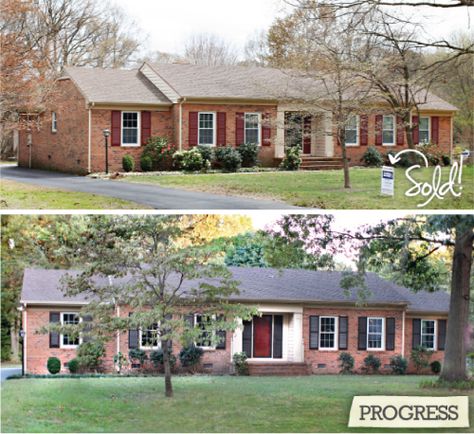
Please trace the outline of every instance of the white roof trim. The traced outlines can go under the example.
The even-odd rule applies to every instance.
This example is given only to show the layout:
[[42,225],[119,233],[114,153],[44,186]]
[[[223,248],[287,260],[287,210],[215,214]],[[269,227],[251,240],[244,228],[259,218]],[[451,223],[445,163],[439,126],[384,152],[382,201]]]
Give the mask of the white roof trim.
[[22,304],[35,305],[59,305],[57,306],[66,305],[88,305],[89,303],[90,302],[78,301],[63,301],[59,302],[55,301],[45,301],[25,300],[20,300],[21,305]]
[[174,104],[178,103],[180,96],[176,90],[166,81],[162,78],[159,74],[151,65],[146,62],[144,62],[139,71],[169,99]]

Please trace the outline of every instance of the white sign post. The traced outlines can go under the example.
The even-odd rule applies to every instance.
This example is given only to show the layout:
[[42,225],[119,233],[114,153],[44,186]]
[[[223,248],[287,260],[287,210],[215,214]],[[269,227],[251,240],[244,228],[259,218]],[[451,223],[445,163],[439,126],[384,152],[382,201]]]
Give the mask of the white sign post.
[[394,196],[395,173],[395,171],[393,167],[384,166],[382,167],[381,182],[381,194],[384,195]]

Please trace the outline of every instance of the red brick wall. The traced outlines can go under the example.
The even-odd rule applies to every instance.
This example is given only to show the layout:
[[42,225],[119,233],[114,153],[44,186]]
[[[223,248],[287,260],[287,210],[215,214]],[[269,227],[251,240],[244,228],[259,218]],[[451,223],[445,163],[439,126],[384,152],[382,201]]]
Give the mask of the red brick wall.
[[[39,128],[32,131],[31,167],[35,168],[53,170],[75,173],[87,173],[87,147],[88,113],[86,109],[84,98],[70,80],[62,80],[57,83],[55,94],[50,106],[40,117]],[[21,131],[19,146],[19,166],[24,167],[29,167],[29,150],[27,144],[27,131]],[[57,114],[57,133],[52,133],[51,128],[51,114],[54,110]]]

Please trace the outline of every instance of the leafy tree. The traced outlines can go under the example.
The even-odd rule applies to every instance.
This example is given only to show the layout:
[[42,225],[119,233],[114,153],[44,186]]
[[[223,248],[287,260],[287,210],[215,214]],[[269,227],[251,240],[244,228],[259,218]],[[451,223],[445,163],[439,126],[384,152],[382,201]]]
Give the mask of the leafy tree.
[[226,241],[228,245],[226,249],[225,264],[229,266],[244,266],[265,268],[269,266],[268,262],[265,258],[265,252],[267,240],[264,233],[259,232],[255,233],[251,233],[241,234]]

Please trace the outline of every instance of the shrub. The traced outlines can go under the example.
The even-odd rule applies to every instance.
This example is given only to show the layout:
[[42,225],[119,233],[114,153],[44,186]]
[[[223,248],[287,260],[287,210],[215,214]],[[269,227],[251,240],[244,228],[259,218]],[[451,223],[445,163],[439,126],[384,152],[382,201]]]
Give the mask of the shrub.
[[152,161],[152,170],[158,171],[159,170],[168,170],[171,168],[172,158],[173,155],[176,150],[174,146],[169,144],[168,138],[158,136],[154,136],[149,139],[147,144],[144,149],[142,156],[149,156]]
[[241,157],[242,163],[242,167],[248,168],[251,167],[256,167],[257,163],[259,148],[257,144],[244,144],[240,145],[237,149]]
[[186,368],[191,368],[191,369],[196,367],[200,364],[201,358],[203,354],[203,350],[200,348],[193,345],[183,348],[180,352],[179,357],[181,365]]
[[131,349],[129,352],[129,358],[131,362],[137,361],[142,365],[144,364],[147,359],[147,355],[145,351],[140,349]]
[[367,150],[363,155],[361,159],[361,161],[365,163],[366,166],[373,167],[379,167],[383,165],[384,161],[384,159],[382,155],[375,147],[371,146]]
[[122,166],[124,171],[127,172],[131,172],[134,170],[135,166],[135,162],[132,156],[128,155],[124,155],[122,161]]
[[247,360],[247,354],[244,352],[240,352],[238,353],[234,353],[233,358],[233,362],[237,375],[243,376],[245,375],[249,375],[249,368]]
[[73,359],[69,361],[67,365],[70,373],[73,374],[79,373],[78,372],[80,367],[79,362],[77,359]]
[[442,366],[440,362],[439,361],[435,361],[430,364],[431,372],[432,370],[433,374],[438,375],[441,373]]
[[215,162],[217,167],[227,172],[236,172],[241,167],[242,163],[242,158],[239,152],[231,146],[225,147],[220,147],[215,150]]
[[[152,362],[155,368],[159,368],[163,366],[163,350],[159,349],[160,350],[152,351],[150,354],[150,359]],[[176,361],[177,362],[176,356],[169,352],[169,356],[170,366],[172,370],[176,365]]]
[[394,374],[402,375],[405,374],[408,367],[408,360],[400,355],[395,355],[397,356],[393,356],[390,360],[390,367],[392,371],[393,375]]
[[49,372],[49,373],[54,375],[60,372],[61,368],[61,362],[58,358],[54,357],[50,357],[47,361],[47,368]]
[[297,147],[289,147],[285,149],[285,156],[280,166],[280,169],[285,170],[291,171],[295,171],[299,170],[302,162],[300,149]]
[[176,152],[173,156],[173,166],[179,170],[192,171],[200,171],[204,169],[209,167],[209,163],[205,160],[203,158],[200,152],[195,148],[188,151]]
[[378,372],[381,365],[381,361],[378,357],[371,354],[364,359],[364,367],[367,372],[368,373],[373,372],[371,373],[376,373]]
[[444,166],[450,166],[451,164],[451,160],[450,156],[446,155],[442,155],[442,162]]
[[93,371],[97,371],[102,363],[102,358],[105,354],[105,348],[102,342],[96,341],[91,341],[89,342],[85,342],[79,345],[77,349],[77,359],[81,368],[86,370]]
[[442,161],[443,154],[441,148],[437,144],[431,143],[423,143],[425,144],[420,144],[415,148],[420,151],[427,157],[429,164],[434,166],[439,165]]
[[343,374],[351,374],[354,367],[354,359],[352,355],[347,352],[343,352],[339,355],[338,359],[340,363],[340,369],[341,367],[340,373]]
[[127,359],[123,353],[119,352],[118,353],[114,355],[114,359],[113,360],[119,374],[121,373],[123,367],[125,367],[128,363]]
[[[423,164],[419,155],[409,154],[405,153],[407,154],[403,154],[398,158],[400,159],[396,166],[397,167],[407,168],[413,165],[414,164],[419,164],[419,163]],[[391,151],[386,154],[385,163],[386,164],[391,164],[389,159],[389,155],[395,156],[398,152]]]
[[153,163],[151,157],[147,155],[142,155],[140,159],[140,166],[142,171],[145,172],[151,172],[153,169]]
[[418,346],[412,350],[411,359],[415,366],[415,368],[418,372],[428,367],[432,356],[433,355],[433,351],[427,349],[421,346]]
[[208,161],[209,168],[210,166],[214,160],[215,156],[214,155],[214,149],[210,146],[200,145],[195,148],[200,152],[200,153],[204,161]]

